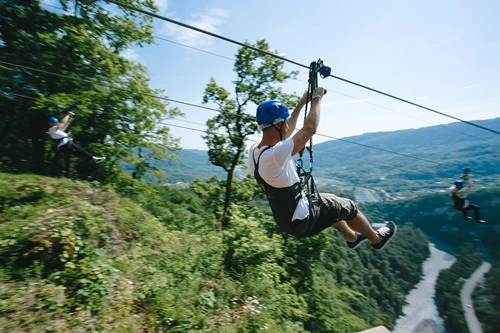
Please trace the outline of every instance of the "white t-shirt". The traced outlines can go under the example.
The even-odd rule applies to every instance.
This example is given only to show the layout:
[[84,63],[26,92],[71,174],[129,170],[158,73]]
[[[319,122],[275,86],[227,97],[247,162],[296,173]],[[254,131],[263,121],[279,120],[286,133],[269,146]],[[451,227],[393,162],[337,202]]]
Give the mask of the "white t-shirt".
[[[294,144],[293,140],[290,138],[280,142],[263,152],[259,160],[259,156],[263,150],[267,148],[267,145],[257,149],[257,144],[253,145],[249,150],[249,159],[251,171],[254,172],[255,167],[254,160],[259,162],[259,174],[266,183],[273,187],[280,188],[289,187],[300,181],[299,177],[297,173],[292,155]],[[291,220],[304,219],[309,216],[309,203],[305,193],[302,193],[302,198],[300,199],[293,216]]]
[[469,204],[469,201],[467,200],[467,196],[469,188],[466,186],[465,186],[460,189],[455,191],[456,187],[457,186],[453,185],[449,188],[452,190],[451,195],[456,194],[458,198],[465,199],[464,204],[462,208],[468,208]]
[[48,131],[51,138],[56,140],[63,139],[59,142],[58,147],[59,147],[65,144],[69,141],[68,134],[60,129],[56,126],[53,126],[49,128],[49,131]]

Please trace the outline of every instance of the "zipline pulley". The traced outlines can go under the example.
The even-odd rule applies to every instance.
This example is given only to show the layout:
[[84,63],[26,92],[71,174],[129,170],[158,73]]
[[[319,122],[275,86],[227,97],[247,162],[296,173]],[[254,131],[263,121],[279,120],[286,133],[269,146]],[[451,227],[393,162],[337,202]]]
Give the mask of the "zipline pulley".
[[[317,62],[313,61],[310,65],[310,76],[312,70],[312,74],[319,74],[323,79],[331,75],[331,68],[327,66],[325,66],[322,59],[320,58]],[[316,85],[317,83],[317,75],[316,77]]]

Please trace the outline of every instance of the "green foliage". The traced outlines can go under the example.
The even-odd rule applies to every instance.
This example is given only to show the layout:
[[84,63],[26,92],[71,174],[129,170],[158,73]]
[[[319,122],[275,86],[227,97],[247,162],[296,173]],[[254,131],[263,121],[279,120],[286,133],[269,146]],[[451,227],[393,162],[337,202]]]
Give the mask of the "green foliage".
[[[481,134],[471,126],[464,126],[460,123],[432,126],[419,129],[388,132],[369,133],[345,139],[351,141],[423,158],[438,162],[447,162],[438,166],[432,163],[400,156],[338,140],[328,141],[314,145],[314,174],[317,185],[326,192],[342,193],[342,197],[351,192],[354,187],[363,187],[373,190],[385,200],[412,198],[431,193],[438,193],[450,186],[454,178],[460,174],[463,166],[471,166],[476,184],[490,188],[500,184],[500,177],[498,165],[500,156],[498,152],[499,136],[485,132]],[[206,151],[186,149],[178,153],[180,160],[175,163],[166,161],[157,166],[170,174],[169,180],[173,183],[177,181],[190,182],[197,178],[206,179],[213,175],[224,177],[225,173],[222,169],[209,164]],[[478,121],[480,125],[500,131],[500,118]],[[240,171],[239,166],[236,172],[239,178],[248,172],[248,168]],[[295,105],[297,101],[289,101],[287,105]],[[478,145],[478,136],[485,139]]]
[[[498,166],[500,157],[498,147],[500,140],[499,136],[460,122],[435,126],[417,129],[370,133],[347,138],[349,141],[335,140],[314,145],[315,175],[319,186],[325,186],[329,184],[336,184],[342,188],[365,187],[376,191],[380,194],[394,198],[407,198],[444,190],[451,185],[453,178],[461,174],[463,167],[471,167],[473,175],[483,186],[490,187],[500,184],[500,170]],[[500,117],[495,119],[474,121],[474,123],[496,130],[500,130]],[[369,147],[406,154],[425,159],[421,160],[401,156]],[[439,167],[434,163],[439,161]]]
[[[370,319],[377,318],[372,314],[372,318],[368,318],[363,314],[360,319],[359,313],[353,309],[368,309],[368,306],[372,305],[364,295],[337,284],[334,277],[325,270],[315,277],[314,297],[315,301],[314,305],[315,311],[309,323],[308,329],[312,332],[358,332],[370,327]],[[361,318],[366,318],[367,320]]]
[[[163,97],[162,92],[150,89],[147,69],[120,56],[127,47],[153,42],[151,17],[127,11],[118,16],[96,1],[59,1],[66,11],[59,14],[42,9],[39,1],[5,0],[0,8],[0,81],[5,92],[0,97],[0,122],[1,170],[46,173],[52,147],[46,137],[46,117],[62,114],[71,102],[80,104],[72,128],[75,141],[94,153],[108,156],[107,162],[98,166],[72,161],[73,176],[83,179],[97,179],[109,185],[24,175],[0,174],[0,330],[39,332],[261,332],[353,332],[381,324],[391,327],[400,313],[406,294],[422,275],[422,263],[428,255],[427,238],[420,229],[457,247],[472,237],[498,257],[498,188],[474,193],[474,201],[481,205],[487,225],[458,224],[447,195],[437,195],[367,207],[371,217],[395,220],[401,226],[397,237],[382,254],[365,245],[355,251],[347,251],[343,237],[326,231],[312,238],[296,239],[278,232],[266,203],[251,176],[235,179],[245,161],[245,138],[256,131],[256,125],[246,107],[269,98],[278,98],[294,106],[298,96],[283,93],[279,85],[298,73],[282,71],[283,61],[248,48],[241,48],[235,58],[235,97],[211,78],[202,101],[219,105],[219,114],[207,122],[208,160],[226,172],[225,182],[215,177],[194,181],[187,190],[148,184],[121,173],[122,163],[133,166],[137,176],[149,179],[163,167],[153,161],[172,158],[179,144],[158,121],[181,112],[166,106],[155,96]],[[452,166],[440,168],[408,161],[337,141],[316,146],[317,175],[327,178],[350,179],[340,190],[350,196],[353,185],[384,188],[384,197],[412,194],[417,189],[439,189],[456,171]],[[442,134],[442,126],[414,132],[375,133],[353,138],[360,143],[433,159],[447,158],[478,170],[484,181],[495,182],[498,178],[497,137],[486,137],[486,144]],[[456,296],[462,280],[482,260],[479,252],[468,246],[453,267],[439,278],[439,305],[450,330],[465,327]],[[479,317],[489,322],[487,332],[499,330],[492,309],[499,309],[498,266],[496,262],[477,296]],[[130,1],[136,7],[155,11],[153,1]],[[344,162],[346,157],[364,160],[353,168]],[[261,40],[250,46],[269,51],[268,42]],[[487,127],[498,128],[498,119],[489,122]],[[391,165],[390,171],[373,165]],[[330,157],[340,154],[344,157],[333,161]],[[463,129],[454,123],[455,133]]]
[[460,292],[465,280],[478,268],[482,261],[482,253],[470,244],[466,244],[461,248],[458,259],[452,267],[440,273],[436,285],[436,295],[439,311],[443,316],[446,326],[449,331],[460,333],[461,332],[469,332],[462,306],[460,298]]
[[[112,191],[102,191],[86,184],[40,177],[36,178],[7,176],[1,178],[2,194],[29,187],[45,194],[36,202],[10,202],[4,205],[1,222],[0,241],[0,259],[3,263],[1,277],[8,285],[1,292],[1,311],[4,315],[2,327],[12,327],[36,328],[47,320],[51,311],[57,310],[61,333],[76,326],[98,331],[115,331],[129,323],[131,317],[137,322],[129,326],[132,333],[144,328],[158,326],[158,322],[167,323],[173,311],[178,320],[192,322],[193,312],[188,307],[183,314],[176,307],[177,301],[195,298],[206,276],[215,276],[220,269],[216,257],[211,256],[220,252],[220,238],[213,235],[191,236],[184,232],[167,230],[165,226],[130,200],[117,197]],[[28,321],[16,314],[34,311],[40,306],[43,310],[37,322]],[[20,293],[23,283],[30,286],[31,296],[23,297]],[[147,314],[152,308],[155,315]]]
[[[344,246],[345,240],[340,237],[336,237],[324,253],[322,269],[326,274],[335,278],[336,283],[331,285],[332,289],[342,286],[355,292],[358,297],[351,298],[351,307],[358,310],[357,314],[373,325],[384,325],[390,328],[400,313],[404,304],[404,297],[420,279],[422,273],[422,263],[429,255],[428,241],[425,235],[419,230],[409,224],[399,228],[398,234],[388,247],[381,252],[374,251],[370,246],[362,246],[354,253]],[[382,313],[384,318],[380,318]]]
[[206,208],[203,200],[190,191],[148,184],[123,174],[112,186],[27,175],[0,174],[0,200],[2,204],[0,222],[0,259],[3,264],[0,270],[0,328],[10,330],[68,332],[78,330],[101,332],[261,332],[349,332],[383,324],[390,327],[410,285],[402,280],[418,276],[426,253],[419,249],[420,256],[399,257],[396,252],[410,253],[409,243],[414,248],[425,247],[425,236],[409,226],[402,229],[398,238],[391,245],[392,250],[378,256],[370,247],[348,252],[340,235],[325,232],[311,238],[299,239],[286,237],[278,232],[272,217],[245,202],[255,189],[251,183],[238,183],[236,197],[243,201],[231,206],[228,227],[222,232],[213,212]]
[[268,98],[282,97],[285,101],[298,100],[296,96],[284,94],[277,85],[295,77],[297,73],[293,72],[288,73],[283,71],[284,60],[254,50],[258,49],[268,52],[277,54],[277,51],[270,51],[268,43],[264,40],[259,40],[253,45],[247,42],[246,45],[251,47],[241,47],[238,51],[234,68],[238,78],[235,82],[235,97],[231,99],[229,91],[217,84],[213,77],[207,85],[203,98],[204,103],[212,102],[218,106],[219,112],[216,116],[207,121],[207,130],[204,138],[207,144],[209,160],[214,165],[223,168],[227,173],[222,216],[223,227],[227,227],[226,215],[232,202],[234,172],[237,166],[245,165],[246,152],[245,138],[257,131],[257,125],[253,115],[245,111],[246,106],[250,103],[258,104]]
[[[500,329],[500,318],[497,311],[492,311],[492,309],[500,309],[500,263],[496,261],[492,263],[490,271],[486,274],[484,283],[479,284],[473,295],[474,310],[478,318],[482,325],[483,332],[490,333],[498,332]],[[499,258],[499,255],[495,256]]]
[[429,236],[442,240],[457,250],[465,243],[473,243],[479,246],[484,246],[493,257],[499,253],[500,247],[498,240],[500,233],[498,229],[500,212],[500,187],[471,192],[468,197],[469,201],[480,206],[482,218],[488,222],[481,226],[472,221],[464,221],[460,211],[453,209],[451,197],[447,192],[439,194],[423,195],[415,199],[403,200],[363,205],[363,209],[369,212],[369,216],[374,219],[392,220],[399,224],[403,224],[409,221],[413,221],[414,225],[425,232]]
[[171,228],[175,228],[197,234],[202,234],[208,230],[213,230],[218,228],[219,223],[215,220],[212,212],[206,209],[203,199],[196,196],[194,191],[181,188],[175,188],[159,185],[153,185],[134,179],[126,174],[122,174],[112,186],[120,193],[129,197],[153,215],[160,221]]
[[[209,162],[207,151],[192,149],[184,149],[175,152],[176,158],[155,161],[151,161],[151,165],[156,168],[163,171],[166,176],[166,181],[170,184],[181,185],[185,186],[197,179],[207,179],[214,176],[219,178],[223,178],[226,176],[226,172],[220,168],[213,165]],[[129,172],[137,171],[137,167],[131,164],[125,164],[124,169]],[[140,178],[152,183],[156,182],[153,178],[146,174],[145,176]],[[143,154],[147,153],[147,149],[143,149]]]
[[[176,151],[178,141],[170,137],[168,129],[157,125],[163,117],[181,114],[177,109],[169,109],[157,98],[162,92],[150,88],[146,67],[123,58],[120,53],[132,45],[153,42],[151,17],[146,15],[118,15],[110,12],[109,8],[94,1],[81,1],[70,11],[55,13],[42,8],[39,1],[18,1],[6,0],[0,8],[0,60],[9,63],[0,65],[0,82],[4,90],[0,98],[3,118],[0,122],[0,144],[4,149],[0,162],[2,170],[48,174],[53,145],[46,133],[48,116],[60,116],[67,112],[69,103],[78,102],[78,109],[71,128],[75,142],[94,154],[108,156],[107,162],[97,168],[88,161],[71,162],[72,176],[83,179],[110,180],[120,172],[118,161],[124,160],[150,170],[155,168],[133,154],[133,147],[150,147],[150,159],[164,159],[168,157],[167,150]],[[131,5],[140,8],[155,10],[151,2],[131,1]],[[60,4],[67,8],[69,1],[61,0]]]
[[217,219],[221,219],[223,215],[224,199],[224,181],[216,177],[211,177],[205,181],[197,179],[191,183],[190,188],[203,200],[204,206],[212,212],[217,218]]
[[[449,269],[441,273],[438,280],[437,295],[439,310],[445,321],[447,329],[454,332],[461,332],[467,329],[460,300],[460,289],[463,284],[463,279],[468,278],[474,269],[479,266],[484,256],[489,257],[493,260],[493,267],[497,266],[500,253],[500,246],[498,242],[500,230],[498,229],[500,212],[500,188],[495,188],[472,192],[469,196],[469,201],[480,206],[482,216],[488,223],[479,225],[472,221],[464,221],[460,211],[453,210],[451,198],[448,193],[421,196],[415,199],[364,205],[364,209],[369,212],[372,218],[394,220],[399,225],[412,220],[414,225],[431,237],[438,239],[460,252],[456,263]],[[478,294],[473,295],[478,301],[473,304],[480,321],[488,331],[495,332],[498,327],[497,317],[499,313],[497,304],[499,299],[496,273],[486,274],[486,286],[479,289]],[[414,279],[415,275],[410,272],[405,272],[405,268],[411,267],[407,264],[400,266],[393,262],[392,266],[400,270],[408,278]],[[403,251],[400,255],[407,257],[418,255],[418,251]]]

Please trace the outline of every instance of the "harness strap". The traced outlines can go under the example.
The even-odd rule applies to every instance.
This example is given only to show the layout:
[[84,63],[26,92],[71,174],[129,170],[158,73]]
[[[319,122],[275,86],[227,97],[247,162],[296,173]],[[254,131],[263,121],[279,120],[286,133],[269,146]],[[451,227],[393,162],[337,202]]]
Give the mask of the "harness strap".
[[[67,145],[71,140],[70,136],[68,134],[68,136],[56,139],[52,138],[50,138],[54,141],[54,145],[55,145],[54,149],[58,150],[63,146]],[[63,143],[63,139],[64,141],[65,139],[69,140],[65,143]]]
[[271,207],[274,219],[282,231],[288,233],[301,237],[309,235],[314,229],[320,214],[321,199],[317,191],[311,175],[307,176],[312,186],[313,192],[311,193],[306,192],[305,195],[309,202],[309,216],[305,219],[292,221],[297,205],[304,195],[304,188],[302,183],[298,182],[289,187],[277,188],[270,185],[261,177],[258,171],[259,169],[260,158],[264,152],[273,146],[268,146],[261,152],[256,161],[255,154],[255,147],[253,151],[254,176],[258,184],[266,195]]
[[255,149],[256,151],[257,147],[255,147],[252,154],[255,170],[258,170],[258,166],[260,161],[260,159],[263,153],[267,150],[273,147],[273,145],[268,145],[259,155],[256,163],[255,158]]
[[269,145],[262,151],[260,153],[256,162],[255,159],[255,147],[252,155],[254,164],[254,176],[257,182],[266,195],[269,200],[272,201],[275,199],[281,199],[292,198],[297,204],[298,200],[302,198],[302,187],[300,182],[294,184],[288,187],[280,188],[274,187],[270,185],[260,176],[259,171],[259,165],[260,159],[263,153],[267,150],[273,147],[273,145]]

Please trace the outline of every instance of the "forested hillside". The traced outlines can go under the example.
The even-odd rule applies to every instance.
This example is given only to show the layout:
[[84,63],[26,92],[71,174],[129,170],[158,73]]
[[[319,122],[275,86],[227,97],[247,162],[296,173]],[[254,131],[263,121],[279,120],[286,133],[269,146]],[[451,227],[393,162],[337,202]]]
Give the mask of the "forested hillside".
[[401,227],[397,237],[384,251],[376,252],[367,243],[356,251],[348,250],[340,234],[325,232],[315,237],[306,239],[289,238],[277,233],[274,222],[266,215],[251,206],[240,204],[232,207],[229,229],[222,230],[211,208],[191,191],[155,186],[123,176],[112,187],[91,183],[29,175],[0,174],[0,280],[0,328],[6,331],[29,332],[70,332],[78,330],[104,332],[261,332],[355,332],[380,324],[391,327],[404,304],[405,295],[419,279],[423,260],[428,256],[427,237],[411,225]]
[[[291,333],[356,332],[381,324],[391,329],[402,310],[407,293],[422,277],[422,263],[429,255],[428,236],[437,237],[457,248],[473,248],[474,263],[480,260],[478,249],[490,252],[494,268],[481,288],[479,314],[484,321],[498,315],[498,274],[499,159],[499,136],[462,123],[413,130],[368,134],[315,145],[315,178],[319,186],[352,198],[355,187],[372,189],[384,200],[380,204],[361,206],[372,221],[394,220],[399,226],[397,237],[379,253],[366,242],[355,250],[348,250],[344,239],[333,229],[303,240],[279,233],[258,185],[245,167],[247,138],[257,132],[254,106],[270,98],[295,106],[301,97],[286,89],[286,81],[297,78],[298,71],[287,69],[281,53],[263,39],[241,45],[234,56],[233,79],[210,77],[200,98],[215,113],[205,123],[207,151],[180,151],[179,138],[174,137],[165,119],[183,116],[183,106],[171,106],[167,92],[153,87],[147,66],[129,56],[132,49],[156,43],[154,17],[145,13],[158,13],[157,1],[129,0],[124,8],[101,1],[66,1],[2,0],[0,7],[0,149],[0,332],[138,332]],[[441,193],[464,167],[472,168],[476,191],[469,197],[482,207],[485,226],[462,221],[458,212],[452,210],[448,193]],[[476,122],[500,131],[500,118]],[[445,283],[469,272],[459,269],[446,276]],[[49,127],[58,132],[59,138],[48,134]]]
[[[425,128],[385,132],[370,133],[326,142],[314,145],[314,172],[319,186],[327,188],[331,185],[344,190],[351,190],[356,186],[392,193],[400,193],[409,197],[425,191],[434,191],[446,189],[454,178],[466,167],[471,167],[478,186],[492,187],[500,185],[500,171],[498,167],[500,159],[500,136],[460,122],[450,124],[425,127]],[[167,183],[189,182],[197,178],[205,179],[213,175],[221,177],[222,169],[210,164],[205,150],[184,150],[177,153],[179,160],[175,161],[156,162],[155,165],[167,173]],[[500,117],[495,119],[475,121],[478,125],[500,131]],[[374,148],[378,148],[422,158],[423,160],[398,155]],[[250,170],[241,168],[241,176]],[[373,148],[362,146],[367,145]]]
[[500,307],[500,293],[498,292],[500,289],[500,261],[493,262],[491,270],[485,275],[485,283],[481,284],[474,293],[473,302],[478,305],[476,312],[480,322],[485,324],[483,327],[483,332],[488,333],[494,333],[500,331],[500,316],[498,310]]
[[[477,186],[491,187],[500,186],[500,171],[498,167],[500,159],[500,135],[459,122],[450,124],[434,126],[417,129],[372,133],[344,139],[350,142],[336,140],[315,145],[315,173],[324,183],[341,182],[341,186],[351,188],[355,186],[366,187],[393,194],[401,194],[405,198],[446,189],[455,177],[461,173],[464,167],[469,167],[477,180]],[[500,132],[500,118],[473,122]],[[384,149],[408,156],[403,156],[384,151]]]
[[[466,320],[460,297],[461,291],[465,280],[469,278],[474,271],[479,267],[483,260],[483,253],[470,243],[465,243],[461,247],[457,260],[452,267],[441,272],[436,285],[436,298],[439,310],[445,323],[447,330],[451,332],[462,333],[466,333],[470,332]],[[495,303],[493,302],[500,294],[496,291],[485,299],[486,303],[480,304],[474,304],[475,309],[477,307],[478,311],[484,310],[486,304],[488,308]],[[490,327],[496,323],[482,320],[482,327]],[[488,313],[498,313],[498,310],[489,309]]]
[[498,284],[500,253],[500,187],[492,189],[476,191],[469,195],[470,202],[479,205],[482,218],[486,220],[486,224],[477,224],[470,220],[463,220],[461,212],[454,210],[451,204],[451,199],[448,193],[429,195],[410,200],[363,205],[365,209],[374,217],[382,219],[390,218],[400,224],[410,221],[418,228],[424,231],[428,236],[439,240],[453,247],[458,254],[456,263],[449,269],[442,272],[439,277],[436,289],[436,296],[439,310],[448,330],[452,332],[468,332],[460,299],[460,292],[465,280],[485,260],[491,261],[492,267],[491,271],[486,274],[484,281],[473,294],[474,302],[474,309],[482,325],[484,332],[498,332],[500,325],[498,319],[500,315],[500,290]]
[[[203,150],[187,149],[183,149],[174,153],[177,158],[173,160],[151,161],[152,164],[159,169],[164,171],[165,175],[164,183],[173,184],[182,183],[186,185],[196,179],[207,179],[215,176],[219,178],[223,178],[225,174],[224,170],[211,164],[208,157],[207,151]],[[134,168],[130,165],[125,165],[124,169],[129,172],[133,172]],[[155,180],[150,177],[146,176],[145,179],[154,182]]]
[[480,246],[484,246],[490,256],[498,259],[500,248],[498,240],[500,236],[500,188],[473,191],[468,197],[470,202],[479,205],[482,218],[486,220],[486,224],[476,224],[471,220],[467,221],[463,220],[461,212],[453,209],[451,197],[448,193],[437,194],[422,196],[414,200],[405,200],[362,205],[373,216],[394,221],[400,224],[410,221],[417,227],[422,230],[430,237],[435,237],[458,250],[459,247],[465,243],[473,243]]

